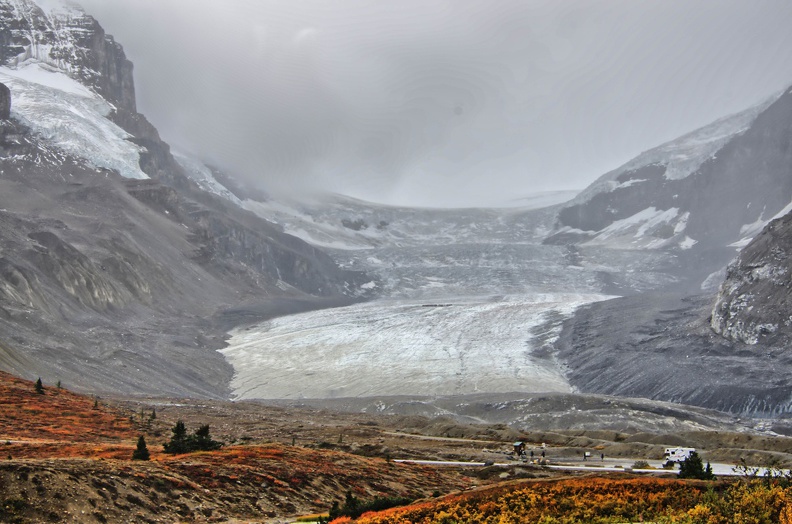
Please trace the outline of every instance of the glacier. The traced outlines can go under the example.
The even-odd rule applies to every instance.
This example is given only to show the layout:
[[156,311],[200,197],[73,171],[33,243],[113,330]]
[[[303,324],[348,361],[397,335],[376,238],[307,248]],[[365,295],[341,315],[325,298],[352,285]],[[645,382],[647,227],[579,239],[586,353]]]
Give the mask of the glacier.
[[541,243],[553,213],[545,209],[461,209],[401,208],[368,203],[337,195],[308,203],[244,201],[245,207],[322,246],[342,268],[364,271],[375,279],[366,286],[375,289],[378,299],[345,307],[286,316],[234,330],[222,353],[235,370],[231,386],[236,399],[305,399],[404,395],[419,396],[520,392],[571,392],[563,363],[555,359],[552,345],[564,322],[578,307],[618,295],[666,286],[674,281],[667,269],[675,264],[675,256],[661,250],[613,249],[601,246],[560,246]]
[[107,118],[114,108],[101,97],[63,72],[43,63],[31,59],[13,68],[0,66],[0,81],[9,87],[12,93],[12,115],[23,124],[58,148],[75,157],[83,159],[94,168],[110,169],[127,178],[140,179],[150,178],[139,167],[141,148],[129,140],[132,136]]
[[581,305],[608,298],[602,295],[568,294],[537,294],[529,296],[457,298],[442,303],[386,300],[283,317],[233,331],[228,347],[221,351],[236,370],[231,386],[237,399],[285,399],[359,397],[407,395],[453,395],[483,392],[570,392],[571,388],[563,375],[562,367],[546,349],[561,328],[561,321]]

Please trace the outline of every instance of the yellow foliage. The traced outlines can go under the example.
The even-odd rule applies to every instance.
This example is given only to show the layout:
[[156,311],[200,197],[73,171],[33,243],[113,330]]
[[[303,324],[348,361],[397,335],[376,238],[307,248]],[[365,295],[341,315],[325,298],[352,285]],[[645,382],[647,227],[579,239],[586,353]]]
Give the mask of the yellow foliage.
[[763,481],[723,483],[658,479],[654,478],[620,479],[588,479],[530,482],[471,493],[365,515],[357,520],[359,524],[515,524],[526,522],[544,524],[608,524],[649,521],[665,524],[792,524],[792,488]]

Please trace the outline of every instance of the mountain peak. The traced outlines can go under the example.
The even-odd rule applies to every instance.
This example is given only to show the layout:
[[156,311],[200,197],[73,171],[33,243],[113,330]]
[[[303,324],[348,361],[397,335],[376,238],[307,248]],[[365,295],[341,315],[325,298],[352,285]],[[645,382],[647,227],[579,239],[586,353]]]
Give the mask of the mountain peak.
[[14,69],[31,61],[41,63],[60,71],[99,94],[116,108],[135,113],[136,109],[134,86],[132,75],[132,64],[127,60],[122,47],[106,34],[98,22],[75,4],[66,0],[49,0],[37,3],[30,0],[0,0],[0,44],[0,64]]

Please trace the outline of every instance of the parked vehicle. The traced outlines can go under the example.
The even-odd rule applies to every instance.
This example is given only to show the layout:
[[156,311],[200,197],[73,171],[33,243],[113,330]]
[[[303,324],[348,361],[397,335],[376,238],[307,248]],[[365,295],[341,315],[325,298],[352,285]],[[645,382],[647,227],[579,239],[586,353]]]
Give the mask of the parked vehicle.
[[664,460],[667,462],[682,462],[688,458],[689,458],[692,453],[696,451],[696,448],[678,447],[672,447],[668,448],[665,448],[664,455]]

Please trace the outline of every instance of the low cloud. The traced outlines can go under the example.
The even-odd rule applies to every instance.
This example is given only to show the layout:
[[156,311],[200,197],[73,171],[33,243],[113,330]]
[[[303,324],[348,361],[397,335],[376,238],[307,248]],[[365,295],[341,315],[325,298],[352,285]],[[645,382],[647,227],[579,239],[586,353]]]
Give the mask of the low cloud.
[[792,4],[768,0],[748,3],[736,0],[605,2],[406,0],[392,3],[372,0],[228,1],[176,0],[83,0],[83,4],[124,47],[135,64],[139,106],[174,146],[195,154],[269,190],[328,190],[388,203],[449,206],[493,203],[545,190],[579,188],[643,150],[759,101],[792,81],[792,37],[785,23],[792,18]]

